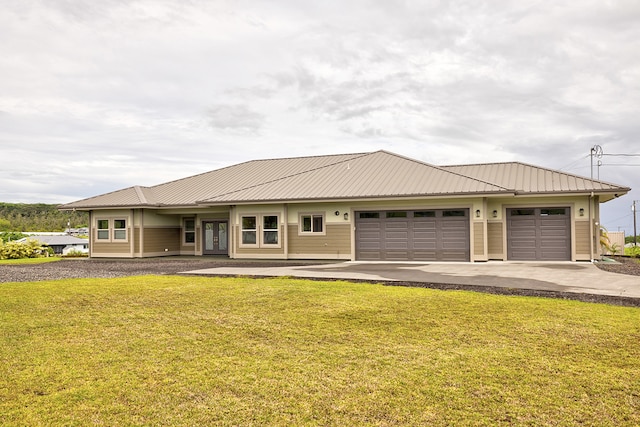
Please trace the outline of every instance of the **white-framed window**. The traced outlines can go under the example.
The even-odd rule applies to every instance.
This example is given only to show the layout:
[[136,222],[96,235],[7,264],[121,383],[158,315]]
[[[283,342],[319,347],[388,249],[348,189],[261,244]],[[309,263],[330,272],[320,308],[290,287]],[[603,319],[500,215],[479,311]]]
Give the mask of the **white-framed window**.
[[183,226],[183,243],[187,245],[191,245],[195,244],[195,218],[185,218]]
[[114,219],[113,222],[113,239],[116,240],[127,240],[127,235],[126,220],[124,219]]
[[97,239],[100,240],[110,240],[110,231],[109,220],[107,219],[98,219],[97,222]]
[[263,245],[279,245],[279,223],[277,215],[265,215],[261,218],[263,219],[262,240]]
[[257,216],[253,215],[249,216],[242,216],[241,221],[241,231],[242,237],[241,244],[249,246],[250,245],[258,245],[257,236]]
[[127,241],[128,239],[127,219],[119,218],[98,218],[96,221],[96,240],[109,242],[114,241]]
[[241,215],[241,239],[240,246],[247,247],[280,247],[280,223],[278,214],[254,214],[250,215]]
[[299,234],[325,235],[325,218],[324,214],[314,213],[301,213],[299,217]]

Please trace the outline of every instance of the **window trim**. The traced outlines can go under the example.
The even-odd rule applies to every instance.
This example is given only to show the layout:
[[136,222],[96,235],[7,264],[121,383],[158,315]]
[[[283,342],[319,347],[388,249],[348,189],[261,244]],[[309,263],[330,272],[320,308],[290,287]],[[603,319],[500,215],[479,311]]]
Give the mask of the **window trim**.
[[[262,213],[244,213],[239,215],[240,223],[240,236],[238,244],[238,247],[243,248],[261,248],[265,249],[270,248],[281,248],[283,235],[282,230],[282,213],[277,213],[266,212]],[[276,216],[277,225],[277,229],[264,229],[264,219],[271,216]],[[265,243],[264,232],[271,232],[275,231],[277,234],[277,243]],[[244,231],[251,232],[255,232],[256,236],[256,243],[244,243]],[[244,218],[251,218],[249,217],[255,218],[255,228],[244,228]]]
[[[326,236],[326,218],[325,213],[317,212],[300,212],[298,220],[299,225],[298,230],[298,235],[305,236]],[[318,217],[321,219],[322,229],[321,231],[314,231],[314,217]],[[305,216],[309,218],[311,223],[311,231],[304,231],[304,220]]]
[[[97,243],[129,243],[129,217],[118,216],[116,217],[97,217],[95,220],[95,232],[93,241]],[[115,228],[116,221],[124,221],[124,228]],[[123,231],[124,233],[124,238],[120,238],[116,237],[116,232]],[[107,228],[99,228],[101,221],[106,221]],[[100,232],[107,232],[108,238],[100,238]]]
[[[196,238],[196,219],[193,217],[184,217],[182,223],[182,246],[195,246]],[[193,221],[193,229],[188,231],[187,227],[187,221]],[[188,243],[187,239],[187,234],[193,234],[193,241]]]

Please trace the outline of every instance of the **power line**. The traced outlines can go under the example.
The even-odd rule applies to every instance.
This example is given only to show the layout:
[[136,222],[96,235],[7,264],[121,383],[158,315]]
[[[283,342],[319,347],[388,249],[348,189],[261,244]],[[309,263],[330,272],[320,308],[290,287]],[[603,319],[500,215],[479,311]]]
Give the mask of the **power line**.
[[558,169],[559,170],[561,171],[571,167],[582,161],[586,158],[590,157],[590,155],[585,155],[570,163]]
[[608,154],[602,153],[602,156],[610,156],[627,157],[640,157],[640,154]]

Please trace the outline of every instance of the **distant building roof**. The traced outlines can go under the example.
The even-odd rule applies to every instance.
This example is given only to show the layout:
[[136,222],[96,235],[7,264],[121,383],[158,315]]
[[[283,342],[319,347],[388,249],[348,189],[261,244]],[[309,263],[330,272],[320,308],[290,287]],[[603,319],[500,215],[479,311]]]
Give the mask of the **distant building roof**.
[[88,240],[66,235],[31,235],[31,236],[18,240],[21,241],[25,241],[28,239],[36,240],[43,244],[50,246],[75,245],[88,245]]

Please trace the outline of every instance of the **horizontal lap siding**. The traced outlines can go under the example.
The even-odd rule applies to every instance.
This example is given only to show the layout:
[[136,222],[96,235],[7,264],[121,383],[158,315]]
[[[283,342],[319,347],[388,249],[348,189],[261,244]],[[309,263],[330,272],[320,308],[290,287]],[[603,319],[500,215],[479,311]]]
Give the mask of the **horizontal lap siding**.
[[490,222],[487,224],[488,246],[488,250],[489,258],[496,259],[504,259],[503,230],[503,222]]
[[349,257],[351,252],[351,228],[349,224],[326,224],[326,235],[299,235],[298,232],[299,225],[293,224],[288,226],[288,246],[289,254],[297,257],[326,255],[337,258],[345,257]]
[[481,255],[485,255],[484,247],[485,249],[484,240],[484,223],[476,222],[473,227],[474,233],[474,255],[476,256]]
[[167,228],[145,228],[144,233],[144,253],[151,253],[164,252],[166,248],[169,251],[179,251],[180,249],[181,235],[179,227],[171,227]]
[[134,230],[134,253],[138,254],[139,252],[140,254],[140,242],[141,230],[139,227],[135,227]]
[[589,221],[575,221],[575,233],[576,255],[576,259],[587,260],[591,257],[589,245],[590,238],[589,233]]
[[130,253],[130,242],[93,242],[92,247],[92,255],[103,254],[123,254],[128,256]]

